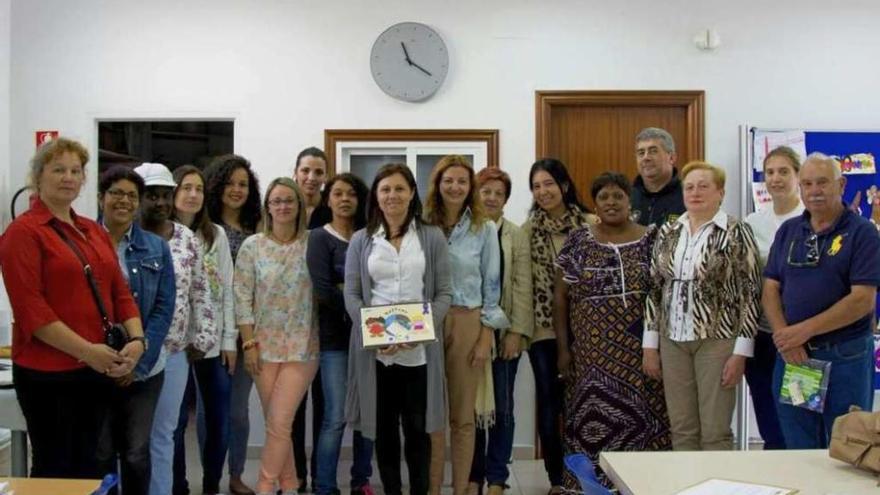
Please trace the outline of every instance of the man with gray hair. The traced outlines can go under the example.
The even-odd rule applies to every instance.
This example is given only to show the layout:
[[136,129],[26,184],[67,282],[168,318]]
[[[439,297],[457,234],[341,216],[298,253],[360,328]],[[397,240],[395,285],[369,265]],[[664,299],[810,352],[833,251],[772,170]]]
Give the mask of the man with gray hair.
[[[818,152],[807,157],[799,172],[799,182],[805,210],[803,214],[785,221],[778,230],[771,248],[765,270],[762,303],[778,351],[772,389],[779,401],[787,365],[798,365],[812,359],[830,362],[828,388],[823,413],[787,404],[777,404],[778,417],[787,448],[796,449],[827,448],[834,420],[854,405],[870,412],[873,401],[873,333],[875,301],[880,280],[880,237],[875,227],[867,220],[849,209],[842,201],[845,180],[835,160]],[[801,401],[795,380],[786,388],[793,401]]]
[[674,140],[668,131],[660,128],[650,127],[641,130],[634,141],[639,174],[634,181],[631,198],[632,212],[637,222],[646,226],[652,224],[659,226],[668,221],[674,220],[685,211],[681,185],[674,166],[676,159]]

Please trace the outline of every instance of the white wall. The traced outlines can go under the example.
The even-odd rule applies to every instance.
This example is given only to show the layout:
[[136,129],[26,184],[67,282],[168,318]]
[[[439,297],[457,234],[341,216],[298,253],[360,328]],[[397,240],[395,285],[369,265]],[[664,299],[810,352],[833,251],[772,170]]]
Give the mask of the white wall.
[[[523,221],[529,198],[525,176],[534,156],[534,91],[541,89],[702,89],[706,91],[706,158],[727,167],[730,176],[725,208],[739,212],[738,125],[745,122],[765,127],[879,128],[880,102],[876,91],[880,68],[875,62],[880,49],[880,3],[870,0],[757,1],[620,0],[616,2],[487,0],[482,2],[405,0],[350,2],[332,0],[240,2],[224,1],[114,1],[16,0],[12,5],[11,146],[12,184],[22,184],[36,129],[57,129],[96,148],[95,117],[235,117],[236,151],[251,159],[263,181],[290,172],[292,157],[305,145],[322,144],[324,128],[500,128],[502,165],[516,180],[508,216]],[[450,49],[451,69],[446,83],[432,100],[419,105],[392,101],[374,85],[367,59],[373,39],[388,25],[405,19],[426,22],[442,33]],[[517,444],[530,444],[533,436],[531,373],[525,365],[519,372]],[[723,45],[714,53],[699,52],[690,41],[699,30],[710,27],[719,31]],[[95,180],[93,176],[78,208],[94,211]],[[0,66],[4,60],[6,13],[0,6]],[[2,161],[4,113],[0,105],[0,157]],[[0,98],[5,98],[3,72],[0,68]]]

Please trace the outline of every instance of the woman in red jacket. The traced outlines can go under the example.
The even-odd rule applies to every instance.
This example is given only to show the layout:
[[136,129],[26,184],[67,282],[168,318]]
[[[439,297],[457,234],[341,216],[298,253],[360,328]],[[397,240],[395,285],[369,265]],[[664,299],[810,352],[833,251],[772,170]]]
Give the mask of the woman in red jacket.
[[[89,153],[80,143],[64,138],[59,138],[40,146],[31,162],[29,182],[37,195],[29,210],[14,221],[0,240],[0,265],[13,312],[13,379],[18,400],[25,418],[33,451],[31,477],[98,478],[104,474],[95,457],[99,436],[105,422],[114,379],[128,375],[144,351],[145,342],[137,307],[121,273],[116,253],[107,233],[100,225],[76,214],[70,206],[80,193],[85,177],[84,167]],[[89,266],[110,323],[122,323],[130,338],[118,352],[105,344],[105,324],[80,260],[80,255]]]

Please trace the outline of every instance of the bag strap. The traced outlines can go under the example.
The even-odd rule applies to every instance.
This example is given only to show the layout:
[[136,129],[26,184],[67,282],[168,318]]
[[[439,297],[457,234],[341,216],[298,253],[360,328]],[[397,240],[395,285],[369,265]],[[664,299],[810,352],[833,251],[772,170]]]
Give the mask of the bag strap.
[[56,221],[52,220],[50,225],[74,253],[82,265],[84,273],[88,282],[94,300],[102,317],[102,322],[105,330],[112,326],[107,313],[96,282],[92,273],[92,268],[85,257],[76,245],[63,231]]

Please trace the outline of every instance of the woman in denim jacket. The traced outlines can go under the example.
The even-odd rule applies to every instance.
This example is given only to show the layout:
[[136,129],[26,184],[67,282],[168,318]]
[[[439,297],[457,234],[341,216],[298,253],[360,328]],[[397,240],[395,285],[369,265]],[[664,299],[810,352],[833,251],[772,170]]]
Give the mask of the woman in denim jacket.
[[164,367],[155,366],[172,320],[175,302],[175,281],[169,245],[157,235],[144,231],[134,220],[145,187],[143,179],[129,167],[117,166],[104,173],[100,179],[98,199],[102,215],[102,224],[108,231],[117,251],[120,266],[141,314],[146,340],[146,349],[131,374],[117,379],[118,394],[111,412],[111,419],[100,444],[99,460],[107,466],[106,472],[115,471],[117,454],[121,465],[121,474],[126,494],[147,494],[150,477],[150,453],[149,442],[155,407],[163,383]]

